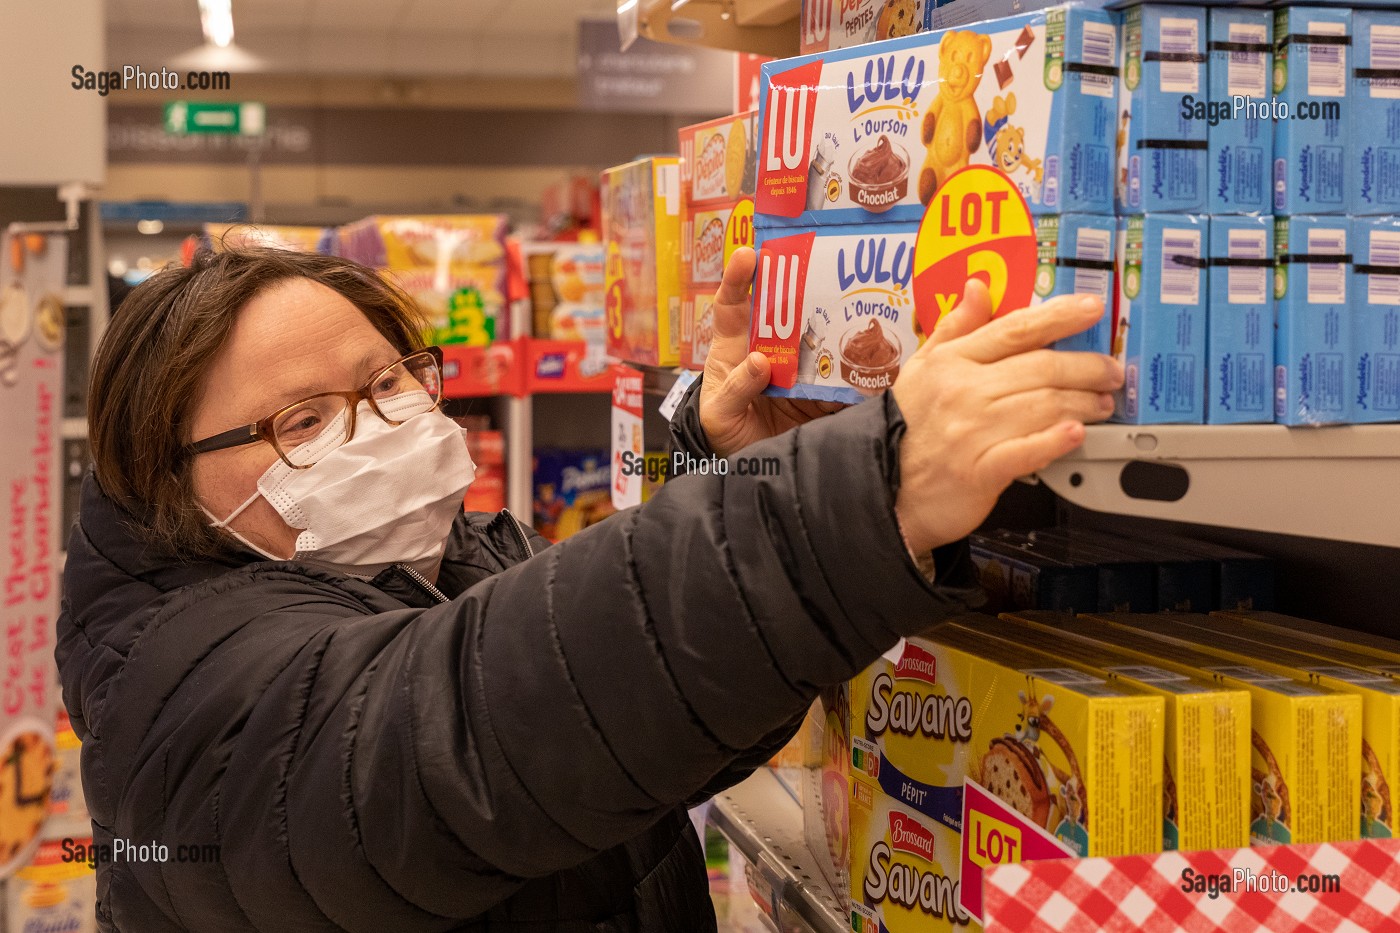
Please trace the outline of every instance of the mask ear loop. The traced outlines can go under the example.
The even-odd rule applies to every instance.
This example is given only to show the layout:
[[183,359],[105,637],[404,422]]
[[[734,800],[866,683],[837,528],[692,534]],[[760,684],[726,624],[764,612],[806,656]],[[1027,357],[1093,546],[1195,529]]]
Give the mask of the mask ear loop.
[[228,526],[258,498],[262,495],[261,491],[256,491],[224,519],[220,520],[201,503],[196,503],[199,507],[211,521],[209,527],[222,530],[256,553],[270,560],[279,561],[284,559],[267,551],[253,543],[237,531]]

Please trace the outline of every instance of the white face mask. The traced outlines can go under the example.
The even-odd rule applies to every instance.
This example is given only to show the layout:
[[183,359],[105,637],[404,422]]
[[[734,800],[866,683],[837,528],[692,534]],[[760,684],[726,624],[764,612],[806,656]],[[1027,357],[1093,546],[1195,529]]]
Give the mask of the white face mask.
[[[357,411],[355,436],[304,470],[294,470],[279,458],[258,480],[258,490],[223,520],[213,518],[212,527],[224,529],[258,553],[274,560],[284,559],[264,551],[227,526],[262,495],[290,526],[300,530],[291,560],[306,561],[360,577],[372,577],[393,564],[402,563],[428,577],[435,572],[443,556],[452,523],[463,508],[463,495],[474,478],[475,467],[467,451],[461,427],[437,410],[414,416],[397,427],[388,425],[362,400]],[[293,460],[315,456],[315,444],[333,445],[344,432],[344,421],[330,424],[320,437],[291,453]],[[416,393],[408,393],[379,405],[387,416],[422,405]]]

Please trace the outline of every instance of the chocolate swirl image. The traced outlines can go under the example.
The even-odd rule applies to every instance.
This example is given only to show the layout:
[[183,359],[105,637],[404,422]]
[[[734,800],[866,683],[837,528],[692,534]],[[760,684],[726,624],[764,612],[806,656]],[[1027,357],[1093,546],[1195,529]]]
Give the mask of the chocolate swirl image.
[[878,320],[872,318],[867,326],[846,341],[842,355],[853,365],[861,368],[872,369],[881,368],[897,361],[900,354],[899,347],[886,336],[882,327]]

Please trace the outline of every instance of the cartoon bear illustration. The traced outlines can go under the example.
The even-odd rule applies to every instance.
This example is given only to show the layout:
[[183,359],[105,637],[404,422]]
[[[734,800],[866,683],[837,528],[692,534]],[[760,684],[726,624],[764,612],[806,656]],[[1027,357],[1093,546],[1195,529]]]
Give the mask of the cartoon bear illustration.
[[968,165],[970,157],[982,143],[982,118],[974,96],[991,53],[991,41],[988,36],[969,31],[949,31],[939,42],[939,90],[923,119],[921,138],[928,151],[919,178],[919,195],[922,203],[929,204],[935,192],[951,174]]
[[1032,175],[1036,187],[1040,185],[1043,176],[1042,161],[1027,154],[1025,150],[1025,132],[1023,128],[1010,125],[1010,119],[1016,111],[1016,98],[1013,92],[1004,97],[994,97],[992,106],[986,115],[984,131],[988,149],[994,165],[1009,176],[1017,170],[1024,170]]

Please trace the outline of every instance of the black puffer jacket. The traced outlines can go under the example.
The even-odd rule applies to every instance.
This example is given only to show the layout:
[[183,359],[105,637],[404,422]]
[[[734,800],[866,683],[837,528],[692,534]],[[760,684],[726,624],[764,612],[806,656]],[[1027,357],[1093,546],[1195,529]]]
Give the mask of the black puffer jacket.
[[[143,550],[132,522],[89,478],[69,552],[57,654],[66,706],[83,742],[83,779],[98,844],[118,839],[167,845],[169,862],[102,864],[97,875],[101,929],[138,933],[244,931],[709,931],[715,928],[699,844],[680,806],[741,778],[787,736],[819,687],[850,677],[896,639],[959,607],[962,590],[929,587],[903,550],[890,510],[901,419],[888,399],[873,402],[756,445],[745,454],[779,457],[780,476],[680,477],[653,499],[534,556],[511,516],[464,515],[455,525],[439,584],[446,602],[392,568],[370,583],[298,564],[233,555],[219,562],[170,563]],[[676,435],[703,454],[692,394],[678,418]],[[218,845],[217,861],[179,862],[180,846]],[[939,556],[945,574],[964,575],[965,555],[954,548]]]

